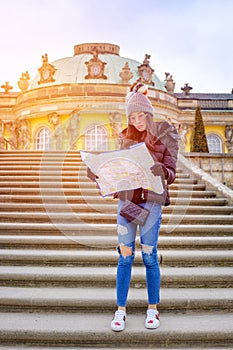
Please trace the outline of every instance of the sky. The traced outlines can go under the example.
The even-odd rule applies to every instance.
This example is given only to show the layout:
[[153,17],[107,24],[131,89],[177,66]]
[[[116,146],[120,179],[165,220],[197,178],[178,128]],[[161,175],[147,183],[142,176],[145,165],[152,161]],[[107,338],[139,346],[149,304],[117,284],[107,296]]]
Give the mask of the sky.
[[58,59],[73,56],[73,47],[78,44],[90,42],[102,42],[115,44],[120,46],[120,55],[142,63],[146,53],[151,55],[150,65],[161,81],[165,80],[165,72],[169,72],[176,83],[175,92],[182,92],[181,88],[187,83],[194,89],[190,92],[215,93],[231,93],[233,86],[233,0],[92,0],[0,0],[0,87],[7,81],[13,86],[13,91],[20,91],[17,84],[22,72],[28,71],[32,80],[38,72],[38,68],[42,65],[42,55],[47,54],[50,63]]

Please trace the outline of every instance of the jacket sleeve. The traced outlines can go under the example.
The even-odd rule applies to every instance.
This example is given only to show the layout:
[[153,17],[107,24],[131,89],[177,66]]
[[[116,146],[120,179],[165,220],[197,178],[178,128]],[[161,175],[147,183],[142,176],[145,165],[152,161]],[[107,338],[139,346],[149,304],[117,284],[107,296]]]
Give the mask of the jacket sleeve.
[[163,163],[166,169],[166,177],[167,183],[168,185],[173,183],[176,177],[176,166],[178,155],[179,146],[178,145],[178,135],[177,131],[174,126],[165,136],[161,141],[164,143],[165,147],[165,151],[163,157]]

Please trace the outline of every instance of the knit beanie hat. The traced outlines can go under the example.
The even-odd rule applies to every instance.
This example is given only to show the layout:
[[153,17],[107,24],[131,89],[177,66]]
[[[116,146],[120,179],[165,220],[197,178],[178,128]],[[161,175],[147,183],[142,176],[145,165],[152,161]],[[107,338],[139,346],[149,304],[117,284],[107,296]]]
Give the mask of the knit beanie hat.
[[147,112],[151,114],[152,116],[154,115],[154,111],[152,105],[150,101],[146,95],[148,91],[148,90],[147,86],[142,83],[136,82],[138,83],[135,83],[131,86],[130,91],[126,96],[126,116],[128,117],[134,112]]

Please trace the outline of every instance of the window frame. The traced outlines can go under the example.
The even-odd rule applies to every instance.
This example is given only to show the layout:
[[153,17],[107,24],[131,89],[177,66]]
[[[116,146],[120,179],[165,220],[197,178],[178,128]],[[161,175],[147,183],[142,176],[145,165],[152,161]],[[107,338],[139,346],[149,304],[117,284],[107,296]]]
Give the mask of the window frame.
[[[223,153],[223,141],[220,135],[219,135],[215,133],[209,133],[206,135],[208,147],[209,149],[209,153],[213,154],[214,153]],[[210,142],[216,142],[215,143],[213,147],[210,144]],[[216,148],[217,141],[218,143],[217,147]],[[210,138],[213,139],[210,141]],[[212,152],[211,147],[213,150]]]

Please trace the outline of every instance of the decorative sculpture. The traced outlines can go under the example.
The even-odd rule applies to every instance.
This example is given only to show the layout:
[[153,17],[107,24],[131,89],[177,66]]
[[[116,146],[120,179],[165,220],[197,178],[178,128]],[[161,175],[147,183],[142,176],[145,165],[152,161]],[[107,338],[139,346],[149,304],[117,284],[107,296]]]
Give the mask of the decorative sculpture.
[[0,118],[0,149],[3,150],[4,148],[4,123]]
[[40,74],[40,81],[38,81],[38,84],[46,83],[51,82],[55,82],[54,75],[57,69],[56,70],[55,66],[48,63],[48,55],[46,54],[42,56],[42,65],[38,70]]
[[233,152],[233,129],[231,125],[227,124],[225,128],[226,145],[228,149],[229,152]]
[[75,150],[77,147],[76,143],[77,141],[79,124],[80,120],[80,115],[79,111],[75,111],[75,109],[71,114],[71,116],[70,116],[67,128],[67,133],[69,138],[69,142],[70,148],[71,149]]
[[150,66],[149,64],[149,60],[151,56],[147,54],[145,54],[145,57],[143,62],[144,63],[139,66],[138,67],[138,72],[140,77],[139,77],[138,81],[139,81],[146,84],[154,86],[154,82],[152,80],[152,75],[154,71]]
[[6,124],[7,129],[9,134],[9,143],[11,147],[11,149],[18,149],[18,126],[16,122],[10,122]]
[[181,89],[184,93],[186,97],[187,96],[191,93],[190,92],[193,88],[189,86],[188,82],[187,84],[186,82],[184,87],[181,87]]
[[88,74],[85,77],[85,79],[107,79],[107,77],[104,73],[106,62],[101,61],[98,56],[98,51],[96,47],[95,47],[92,52],[93,58],[92,57],[89,61],[85,62],[86,65],[88,70]]
[[18,149],[28,149],[26,150],[30,149],[30,144],[31,138],[30,133],[31,135],[30,128],[30,124],[29,120],[23,119],[15,121],[17,122],[18,144]]
[[110,125],[112,129],[112,136],[114,137],[118,137],[120,132],[122,131],[122,115],[118,112],[110,112]]
[[120,78],[121,76],[122,82],[123,84],[127,84],[129,81],[133,76],[133,74],[130,69],[129,66],[128,62],[126,62],[123,68],[122,67],[122,71],[119,74]]
[[8,94],[11,89],[13,89],[13,87],[9,85],[9,82],[5,82],[5,85],[1,85],[1,89],[2,87],[5,91],[4,90],[4,94]]
[[48,122],[53,125],[54,130],[55,146],[56,150],[61,150],[62,148],[63,130],[62,126],[60,122],[60,116],[55,112],[48,114]]
[[18,85],[21,91],[23,92],[27,90],[29,85],[30,77],[29,73],[28,72],[27,70],[24,74],[23,72],[18,82]]
[[176,84],[173,80],[173,78],[171,74],[167,72],[165,72],[165,86],[168,92],[170,93],[174,93],[175,85]]

